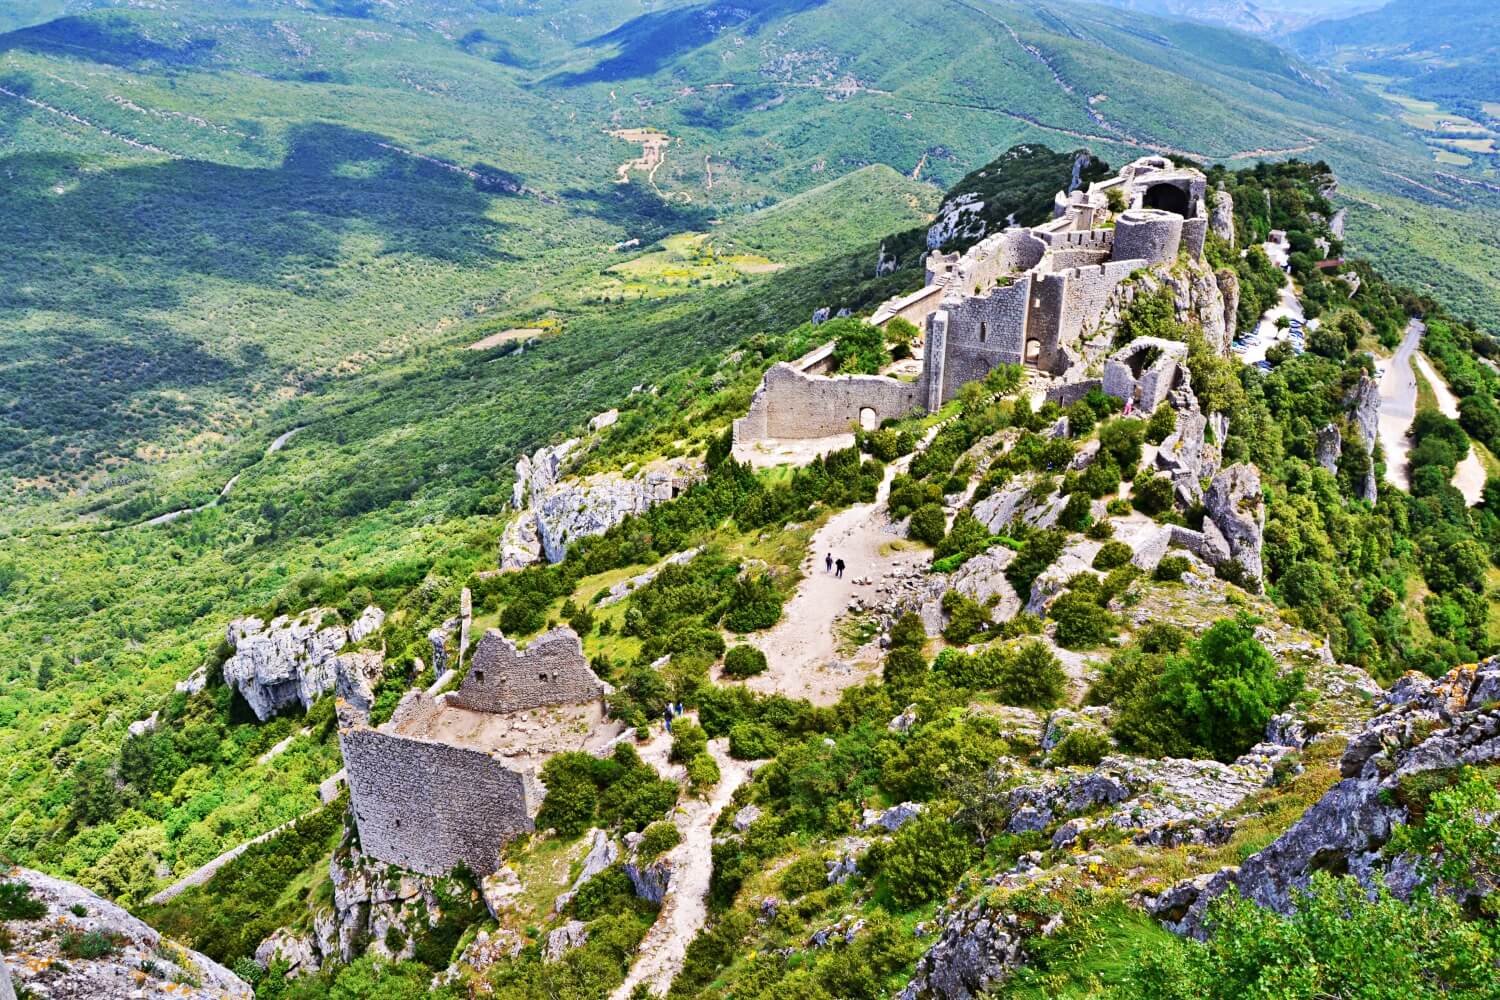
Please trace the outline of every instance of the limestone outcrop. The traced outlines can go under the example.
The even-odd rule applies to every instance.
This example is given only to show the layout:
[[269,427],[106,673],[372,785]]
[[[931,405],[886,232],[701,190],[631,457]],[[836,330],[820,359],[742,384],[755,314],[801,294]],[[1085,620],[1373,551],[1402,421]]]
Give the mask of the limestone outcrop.
[[987,899],[981,899],[965,909],[944,919],[938,939],[916,964],[912,980],[897,996],[897,1000],[968,1000],[988,993],[1024,961],[1023,942],[1030,936],[1015,914],[993,908]]
[[1207,516],[1204,522],[1203,533],[1215,547],[1221,547],[1231,561],[1238,563],[1246,586],[1255,591],[1260,589],[1264,571],[1262,557],[1263,536],[1266,513],[1258,470],[1250,464],[1237,464],[1227,468],[1215,476],[1204,500]]
[[519,513],[502,535],[500,569],[518,569],[544,559],[551,564],[563,560],[571,543],[580,538],[601,535],[631,515],[640,515],[656,504],[674,498],[682,489],[703,477],[700,461],[684,458],[658,462],[631,475],[611,472],[572,480],[562,477],[563,466],[578,444],[572,439],[558,446],[539,449],[530,459],[524,457],[517,463],[513,503]]
[[1201,937],[1208,903],[1232,885],[1257,904],[1286,914],[1292,908],[1295,890],[1307,886],[1315,870],[1345,871],[1369,887],[1380,876],[1397,897],[1408,897],[1417,884],[1417,872],[1410,856],[1389,857],[1385,847],[1396,827],[1411,820],[1403,789],[1417,776],[1500,761],[1500,657],[1476,665],[1457,668],[1436,681],[1413,672],[1400,679],[1381,700],[1381,711],[1350,741],[1340,762],[1342,779],[1271,845],[1250,857],[1238,869],[1228,868],[1179,884],[1147,905],[1173,931]]
[[1345,401],[1366,453],[1373,459],[1361,485],[1360,498],[1373,503],[1377,500],[1378,489],[1373,460],[1375,446],[1378,438],[1381,401],[1378,382],[1367,375],[1362,375],[1358,383],[1351,391]]
[[1318,431],[1315,449],[1315,459],[1327,472],[1336,473],[1339,459],[1342,453],[1342,434],[1337,425],[1331,423],[1326,425]]
[[1232,283],[1234,303],[1227,301],[1223,278],[1203,262],[1174,262],[1158,264],[1120,283],[1109,294],[1095,328],[1100,333],[1112,334],[1117,328],[1121,317],[1138,297],[1153,295],[1164,289],[1172,296],[1175,317],[1179,322],[1201,326],[1209,344],[1220,354],[1226,354],[1237,330],[1238,286],[1237,278]]
[[[38,919],[5,921],[10,939],[3,958],[15,987],[24,996],[109,1000],[166,995],[194,1000],[249,1000],[254,996],[251,986],[219,964],[168,939],[124,909],[75,884],[26,868],[0,869],[0,881],[25,884],[32,899],[45,905],[45,913]],[[116,945],[108,954],[89,958],[63,954],[63,942],[68,935],[102,934]],[[11,980],[0,973],[0,997],[11,991]]]
[[231,621],[226,639],[235,652],[223,663],[223,679],[243,696],[259,720],[264,721],[295,704],[307,710],[321,695],[334,690],[349,702],[367,712],[373,699],[371,686],[380,673],[381,655],[377,650],[339,654],[344,647],[359,642],[378,631],[385,621],[384,611],[370,605],[352,625],[333,624],[323,627],[324,620],[336,614],[331,609],[312,609],[297,616],[278,616],[268,624],[254,616]]
[[1210,230],[1232,246],[1236,245],[1236,234],[1234,214],[1234,204],[1232,196],[1227,190],[1220,188],[1214,191],[1210,200]]

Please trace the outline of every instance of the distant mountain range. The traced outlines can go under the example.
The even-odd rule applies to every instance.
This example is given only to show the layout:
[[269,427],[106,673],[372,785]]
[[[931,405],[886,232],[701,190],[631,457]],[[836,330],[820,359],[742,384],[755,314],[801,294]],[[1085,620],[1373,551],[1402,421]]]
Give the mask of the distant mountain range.
[[1156,16],[1179,18],[1222,26],[1259,35],[1282,36],[1326,18],[1345,16],[1352,12],[1373,9],[1378,6],[1378,0],[1272,0],[1266,3],[1257,3],[1252,0],[1094,0],[1119,8]]

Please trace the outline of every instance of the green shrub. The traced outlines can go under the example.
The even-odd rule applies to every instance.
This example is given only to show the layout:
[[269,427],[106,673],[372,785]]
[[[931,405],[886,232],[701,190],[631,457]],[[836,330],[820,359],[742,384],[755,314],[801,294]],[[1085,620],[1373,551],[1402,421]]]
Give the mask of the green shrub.
[[705,752],[697,755],[690,760],[687,765],[687,770],[690,786],[694,792],[702,792],[718,784],[721,776],[719,766],[713,757],[709,753]]
[[615,864],[600,872],[580,886],[570,903],[576,919],[588,922],[600,916],[630,908],[636,899],[633,884],[622,865]]
[[1183,574],[1189,571],[1192,567],[1191,561],[1183,556],[1166,556],[1161,559],[1153,574],[1154,579],[1163,582],[1180,582]]
[[1133,485],[1133,503],[1136,509],[1148,515],[1157,515],[1172,509],[1175,502],[1175,489],[1171,480],[1167,477],[1149,474],[1144,471],[1135,478]]
[[1033,580],[1057,560],[1066,544],[1067,536],[1065,532],[1054,530],[1040,530],[1030,534],[1005,570],[1005,576],[1023,600],[1030,594]]
[[672,742],[669,754],[669,760],[674,763],[685,764],[698,755],[707,752],[708,738],[702,727],[690,719],[678,718],[672,724]]
[[98,959],[115,953],[119,946],[112,936],[102,931],[94,930],[86,932],[66,931],[59,940],[59,949],[62,954],[70,958],[88,960]]
[[925,814],[909,822],[896,833],[880,857],[880,878],[895,904],[903,910],[945,896],[973,860],[975,849],[968,834],[945,818],[930,814]]
[[908,528],[908,537],[931,546],[936,546],[943,541],[946,531],[946,517],[942,506],[937,503],[928,502],[916,509],[911,516]]
[[638,857],[644,861],[659,857],[676,846],[681,842],[681,835],[676,825],[669,821],[661,820],[650,824],[644,830],[637,849]]
[[748,645],[737,645],[728,650],[725,656],[723,672],[727,676],[735,678],[744,678],[761,674],[767,669],[768,665],[765,653],[756,647]]
[[1071,494],[1058,517],[1058,525],[1067,531],[1084,531],[1092,522],[1090,497],[1085,492],[1079,491]]
[[990,617],[988,611],[971,598],[957,591],[949,590],[942,597],[942,609],[950,618],[943,631],[944,639],[956,645],[966,644],[975,636],[985,630],[989,623]]
[[1067,678],[1060,662],[1045,642],[1031,640],[1021,644],[1000,662],[997,682],[994,687],[998,697],[1004,704],[1042,708],[1056,707],[1066,689]]
[[1117,632],[1116,617],[1099,603],[1100,591],[1071,590],[1054,599],[1048,611],[1049,616],[1058,623],[1055,635],[1058,645],[1068,649],[1087,649],[1102,645]]
[[1101,547],[1092,562],[1092,567],[1097,570],[1106,572],[1117,567],[1128,564],[1133,556],[1133,551],[1128,544],[1111,540]]
[[1176,430],[1177,416],[1175,411],[1170,404],[1162,403],[1153,413],[1146,426],[1145,440],[1152,444],[1159,445]]
[[1084,533],[1087,538],[1098,541],[1107,541],[1113,538],[1115,531],[1113,523],[1106,519],[1101,519],[1090,524]]
[[884,462],[892,462],[914,450],[916,443],[914,435],[908,430],[893,428],[882,428],[866,435],[864,440],[867,450],[876,458]]
[[1112,749],[1108,737],[1092,729],[1080,727],[1069,731],[1053,748],[1050,753],[1051,761],[1060,766],[1097,766]]
[[593,776],[592,758],[582,753],[563,753],[546,760],[540,777],[547,790],[536,819],[537,829],[553,828],[562,837],[570,839],[579,836],[592,825],[598,806],[598,791]]
[[47,908],[44,902],[31,896],[31,888],[23,882],[0,882],[0,921],[9,920],[38,920],[46,914]]
[[826,888],[828,884],[825,866],[820,857],[810,856],[797,859],[787,866],[780,875],[778,883],[782,893],[789,899],[794,899],[811,892]]
[[729,731],[729,753],[735,758],[741,760],[755,760],[766,759],[774,756],[780,745],[780,738],[770,726],[760,723],[743,722],[732,726]]
[[736,580],[728,610],[723,619],[723,625],[729,630],[741,634],[771,627],[780,619],[782,611],[782,597],[776,590],[768,573],[753,577],[744,577]]

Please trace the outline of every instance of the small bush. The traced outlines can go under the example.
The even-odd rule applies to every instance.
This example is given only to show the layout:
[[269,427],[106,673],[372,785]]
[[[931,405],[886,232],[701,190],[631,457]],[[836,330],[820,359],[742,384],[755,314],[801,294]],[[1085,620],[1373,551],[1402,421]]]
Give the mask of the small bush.
[[1157,515],[1172,509],[1175,501],[1175,488],[1169,478],[1143,473],[1136,477],[1133,486],[1133,503],[1136,509],[1148,515]]
[[881,878],[897,906],[907,909],[944,896],[972,862],[974,848],[969,836],[964,830],[944,818],[927,813],[901,827],[880,858]]
[[1183,556],[1166,556],[1158,564],[1153,575],[1157,581],[1166,582],[1180,582],[1183,574],[1190,570],[1192,565],[1189,559]]
[[1133,551],[1128,544],[1112,541],[1107,543],[1101,548],[1092,561],[1092,567],[1097,570],[1106,572],[1115,568],[1129,563],[1133,555]]
[[670,850],[681,842],[681,835],[676,825],[668,821],[662,820],[648,825],[644,831],[637,850],[639,858],[644,861],[654,859]]
[[745,678],[764,673],[768,666],[766,656],[760,649],[749,645],[737,645],[729,650],[725,656],[723,673],[727,676],[735,678]]
[[777,592],[768,573],[753,577],[746,577],[736,580],[728,610],[723,620],[724,627],[736,633],[745,633],[771,627],[780,619],[782,610],[782,597]]
[[1152,444],[1159,445],[1176,430],[1177,416],[1171,405],[1164,403],[1158,406],[1147,423],[1145,439]]
[[96,930],[81,933],[76,931],[68,931],[59,939],[59,950],[69,958],[88,960],[97,959],[116,953],[117,945],[114,939],[106,933]]
[[781,873],[778,884],[786,899],[794,899],[803,895],[828,887],[826,869],[821,859],[815,856],[800,858],[788,865]]
[[713,788],[719,782],[721,775],[717,762],[709,753],[705,752],[697,755],[688,762],[687,771],[690,785],[693,791],[700,792]]
[[685,764],[700,754],[706,753],[708,738],[702,727],[690,719],[680,718],[674,721],[672,729],[672,743],[669,754],[669,760],[674,763]]
[[604,915],[625,910],[632,906],[635,899],[633,884],[621,865],[615,864],[596,875],[581,886],[571,902],[574,914],[578,919],[586,922]]
[[1115,533],[1115,529],[1112,523],[1104,518],[1091,523],[1084,533],[1087,538],[1098,541],[1106,541],[1112,539]]
[[1045,708],[1056,707],[1066,689],[1066,675],[1059,660],[1044,642],[1033,640],[1021,644],[1004,664],[995,691],[1002,702],[1011,705]]
[[943,541],[946,531],[946,518],[942,507],[938,504],[929,502],[922,505],[913,512],[908,527],[908,537],[931,546],[936,546]]
[[774,729],[762,723],[741,722],[732,726],[729,731],[729,753],[735,758],[741,760],[755,760],[764,759],[774,756],[780,745],[780,740]]
[[955,645],[964,645],[985,629],[989,623],[990,617],[988,612],[973,599],[957,591],[949,590],[943,595],[942,604],[943,611],[949,615],[949,621],[943,632],[944,639]]
[[23,882],[0,882],[0,920],[36,920],[42,918],[47,912],[46,905],[40,900],[32,898],[30,887]]
[[1051,750],[1051,760],[1059,766],[1097,766],[1112,749],[1108,737],[1094,730],[1086,728],[1078,728],[1069,732]]

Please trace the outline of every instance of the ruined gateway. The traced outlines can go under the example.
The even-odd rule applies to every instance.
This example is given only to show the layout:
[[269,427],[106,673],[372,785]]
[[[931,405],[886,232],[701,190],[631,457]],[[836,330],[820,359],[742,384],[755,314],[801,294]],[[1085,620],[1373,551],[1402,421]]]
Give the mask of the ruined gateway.
[[545,793],[536,776],[548,757],[565,750],[603,753],[624,728],[607,720],[604,700],[613,690],[589,669],[578,635],[565,627],[542,634],[522,652],[496,629],[487,630],[457,690],[435,696],[415,689],[406,694],[389,722],[375,729],[340,707],[340,742],[360,844],[365,854],[391,864],[431,875],[443,874],[461,862],[481,877],[497,870],[500,850],[513,837],[530,830]]
[[[815,352],[797,363],[774,365],[766,374],[746,416],[734,422],[735,443],[830,437],[922,409],[934,413],[963,387],[1003,364],[1020,365],[1060,380],[1056,390],[1066,402],[1066,385],[1103,389],[1137,404],[1156,405],[1173,386],[1173,370],[1145,380],[1138,358],[1121,358],[1113,378],[1087,380],[1083,344],[1098,331],[1112,292],[1134,272],[1178,260],[1179,254],[1200,263],[1211,217],[1204,197],[1208,181],[1199,170],[1178,167],[1164,157],[1145,157],[1128,165],[1116,176],[1055,198],[1053,220],[1032,228],[1011,228],[982,240],[961,255],[934,253],[927,258],[925,288],[884,306],[873,319],[877,324],[898,315],[924,326],[925,346],[921,374],[912,382],[881,376],[822,376],[826,352]],[[1138,388],[1145,388],[1150,399],[1135,398]],[[1112,213],[1110,203],[1126,207]]]

